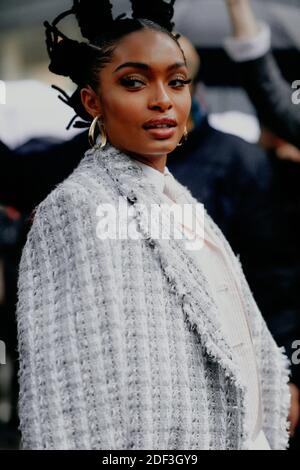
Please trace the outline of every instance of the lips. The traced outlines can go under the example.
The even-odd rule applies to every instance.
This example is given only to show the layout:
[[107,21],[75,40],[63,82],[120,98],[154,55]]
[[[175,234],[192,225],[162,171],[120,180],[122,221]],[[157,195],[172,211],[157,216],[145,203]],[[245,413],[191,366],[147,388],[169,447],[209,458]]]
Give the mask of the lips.
[[167,127],[163,128],[155,127],[151,128],[151,127],[147,129],[145,129],[145,131],[146,133],[153,138],[157,140],[163,140],[168,139],[174,136],[176,129],[175,127]]
[[145,130],[154,129],[169,129],[177,126],[177,122],[173,119],[165,118],[161,119],[159,119],[147,121],[143,126],[143,127]]

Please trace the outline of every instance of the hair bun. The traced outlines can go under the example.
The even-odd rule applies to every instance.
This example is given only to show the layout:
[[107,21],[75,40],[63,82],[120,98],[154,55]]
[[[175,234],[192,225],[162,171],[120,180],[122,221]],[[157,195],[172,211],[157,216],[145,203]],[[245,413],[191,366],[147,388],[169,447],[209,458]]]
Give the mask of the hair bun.
[[52,51],[51,57],[51,61],[49,65],[49,70],[54,73],[60,75],[64,76],[69,77],[77,84],[81,83],[83,75],[84,64],[87,59],[87,54],[89,54],[88,45],[73,40],[67,39],[63,39],[55,45]]
[[175,0],[172,0],[168,3],[162,0],[140,1],[142,0],[131,0],[132,8],[132,17],[136,19],[139,18],[143,18],[148,19],[164,27],[171,33],[175,25],[171,21],[174,15],[174,6]]
[[73,10],[75,14],[83,37],[91,41],[104,31],[109,29],[111,24],[113,23],[112,8],[110,1],[106,0],[74,0]]

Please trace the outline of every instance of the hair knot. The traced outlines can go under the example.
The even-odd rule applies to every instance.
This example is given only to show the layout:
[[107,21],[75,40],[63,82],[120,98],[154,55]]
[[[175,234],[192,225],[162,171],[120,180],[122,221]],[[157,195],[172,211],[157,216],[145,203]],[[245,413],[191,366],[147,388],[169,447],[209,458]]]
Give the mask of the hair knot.
[[140,1],[142,0],[131,0],[132,8],[132,14],[133,18],[143,18],[148,19],[162,26],[171,33],[174,27],[174,23],[171,21],[174,15],[174,6],[175,0],[172,0],[168,3],[162,0]]

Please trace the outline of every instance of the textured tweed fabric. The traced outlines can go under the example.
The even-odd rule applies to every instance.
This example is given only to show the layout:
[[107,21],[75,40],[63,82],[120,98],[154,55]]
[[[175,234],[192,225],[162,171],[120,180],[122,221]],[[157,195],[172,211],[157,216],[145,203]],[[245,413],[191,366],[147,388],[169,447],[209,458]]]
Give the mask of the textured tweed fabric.
[[[249,425],[246,411],[245,388],[233,353],[222,330],[216,305],[210,295],[205,276],[182,240],[174,238],[167,240],[152,237],[143,215],[142,205],[161,204],[161,199],[137,163],[130,156],[108,144],[104,150],[90,149],[74,172],[39,205],[22,256],[19,273],[17,316],[20,366],[19,378],[20,382],[19,413],[23,449],[247,449],[249,445]],[[275,344],[253,299],[240,265],[222,234],[207,214],[205,221],[226,247],[243,293],[243,300],[250,324],[261,380],[263,411],[263,428],[272,449],[285,449],[288,441],[287,420],[290,397],[288,387],[289,365],[283,351]],[[139,239],[100,239],[99,234],[99,204],[117,204],[121,195],[131,212],[133,222],[143,236]],[[187,203],[197,203],[189,191],[178,183]]]

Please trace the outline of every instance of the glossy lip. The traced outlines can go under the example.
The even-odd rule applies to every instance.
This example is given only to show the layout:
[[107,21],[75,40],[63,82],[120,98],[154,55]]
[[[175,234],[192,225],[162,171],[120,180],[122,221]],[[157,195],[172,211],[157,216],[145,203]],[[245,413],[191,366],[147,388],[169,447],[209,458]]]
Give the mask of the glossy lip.
[[143,124],[143,127],[145,130],[149,130],[149,126],[152,126],[166,124],[176,128],[177,124],[176,120],[175,120],[171,118],[162,118],[160,119],[153,119],[148,121]]
[[174,135],[175,131],[175,127],[171,127],[173,128],[153,128],[145,129],[147,133],[148,133],[155,138],[161,140],[170,138]]

